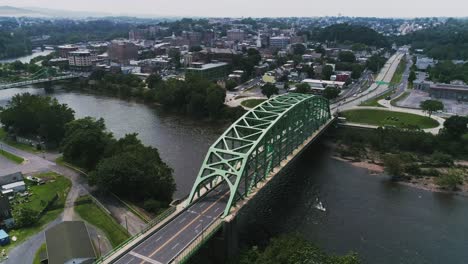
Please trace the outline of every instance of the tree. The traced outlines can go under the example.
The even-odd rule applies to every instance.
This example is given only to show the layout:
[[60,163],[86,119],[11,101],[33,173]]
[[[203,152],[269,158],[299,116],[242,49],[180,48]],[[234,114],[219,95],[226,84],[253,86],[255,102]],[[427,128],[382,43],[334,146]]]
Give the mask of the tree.
[[311,90],[309,84],[307,83],[301,83],[296,85],[296,88],[294,92],[299,93],[304,93],[302,94],[310,93]]
[[449,135],[453,138],[458,138],[462,135],[468,133],[468,117],[458,116],[452,116],[445,120],[444,125],[444,133],[448,134]]
[[455,169],[450,169],[447,174],[441,176],[436,179],[436,184],[443,188],[445,188],[451,190],[455,190],[457,189],[459,185],[463,184],[464,180],[463,173],[461,170]]
[[15,225],[19,228],[22,228],[31,226],[35,224],[36,223],[38,219],[39,213],[33,209],[29,207],[24,206],[20,206],[17,210],[13,210],[13,217],[15,221]]
[[279,92],[279,90],[276,86],[276,85],[269,83],[267,83],[261,87],[262,94],[266,96],[268,97],[266,98],[270,98],[272,95],[280,93]]
[[383,160],[384,162],[385,171],[391,176],[396,179],[402,176],[403,176],[404,166],[403,162],[399,155],[395,154],[387,154],[389,155],[385,155]]
[[26,93],[16,95],[9,101],[7,106],[0,114],[0,121],[7,130],[12,131],[22,136],[32,136],[39,135],[44,140],[49,143],[59,143],[63,138],[65,131],[65,124],[73,120],[74,120],[74,111],[65,104],[59,104],[57,100],[49,97],[46,97]]
[[322,70],[322,79],[326,80],[330,80],[331,75],[333,75],[333,67],[329,65],[325,65]]
[[293,44],[292,46],[294,56],[295,55],[303,55],[305,53],[306,49],[306,48],[303,44],[297,43],[298,44]]
[[444,106],[442,102],[441,101],[433,100],[426,100],[420,103],[420,105],[421,109],[429,114],[429,118],[431,116],[433,112],[440,111],[444,109]]
[[431,163],[435,166],[449,166],[453,165],[453,159],[451,155],[438,151],[436,151],[431,155],[430,160],[431,158]]
[[335,87],[327,87],[323,92],[323,96],[326,98],[330,100],[336,98],[340,93],[340,89]]
[[66,125],[65,136],[61,144],[61,148],[63,152],[63,156],[65,161],[72,163],[89,170],[94,168],[101,158],[104,156],[105,152],[112,142],[112,134],[107,133],[103,118],[96,120],[90,117],[87,117],[70,122]]
[[353,63],[351,71],[352,69],[351,78],[354,79],[359,79],[361,77],[363,70],[364,72],[364,67],[360,64],[354,64]]
[[356,60],[356,58],[353,52],[349,51],[341,51],[338,56],[339,60],[343,62],[354,63]]
[[226,80],[225,85],[226,90],[230,91],[235,90],[233,89],[237,87],[237,82],[231,79],[227,79],[229,80]]
[[158,87],[162,82],[163,81],[161,76],[158,74],[151,74],[146,80],[147,85],[149,89],[153,89]]
[[176,188],[171,168],[161,160],[158,150],[154,148],[145,146],[136,138],[136,134],[126,135],[126,136],[115,143],[110,154],[105,158],[100,161],[95,170],[90,175],[90,183],[105,191],[110,191],[120,196],[136,201],[142,201],[150,199],[158,200],[162,202],[166,205],[171,201],[173,193]]
[[414,81],[415,79],[416,81],[416,75],[414,71],[410,71],[410,72],[408,79],[409,84],[410,82],[411,87]]

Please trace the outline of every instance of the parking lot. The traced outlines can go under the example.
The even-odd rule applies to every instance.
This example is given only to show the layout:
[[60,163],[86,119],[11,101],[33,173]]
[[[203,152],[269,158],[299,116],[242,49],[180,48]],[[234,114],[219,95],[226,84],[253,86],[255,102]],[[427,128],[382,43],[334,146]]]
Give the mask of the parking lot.
[[[412,90],[410,95],[405,99],[397,103],[398,106],[413,108],[419,108],[420,103],[425,100],[434,99],[430,97],[428,93],[420,90]],[[468,102],[459,102],[454,100],[440,99],[435,99],[443,102],[444,106],[444,112],[451,114],[464,115],[468,115]]]

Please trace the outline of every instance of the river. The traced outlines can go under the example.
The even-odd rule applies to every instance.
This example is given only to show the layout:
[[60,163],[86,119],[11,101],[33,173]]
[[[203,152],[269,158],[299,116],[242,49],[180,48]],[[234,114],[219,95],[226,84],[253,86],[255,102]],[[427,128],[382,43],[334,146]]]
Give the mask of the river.
[[53,52],[53,50],[43,50],[45,51],[39,50],[33,50],[33,53],[29,55],[27,55],[20,57],[8,59],[4,59],[0,60],[0,63],[10,63],[16,61],[20,61],[23,63],[29,63],[31,60],[32,59],[39,56],[46,56]]
[[[322,144],[314,144],[290,167],[265,190],[265,194],[254,200],[245,211],[243,223],[246,227],[240,236],[250,243],[263,243],[276,234],[287,232],[298,232],[331,253],[342,254],[352,251],[357,252],[366,263],[388,264],[401,263],[421,264],[426,263],[467,263],[468,257],[468,199],[465,197],[433,193],[393,183],[384,175],[377,176],[371,175],[364,169],[354,167],[344,162],[333,159],[328,148]],[[52,95],[62,103],[67,103],[75,110],[77,117],[90,116],[104,118],[107,126],[117,137],[136,132],[143,143],[158,147],[162,157],[174,170],[178,190],[175,197],[181,197],[188,194],[204,156],[210,145],[223,131],[227,125],[213,125],[166,113],[158,109],[154,109],[145,105],[106,97],[58,91]],[[0,106],[5,105],[9,98],[16,93],[29,91],[38,94],[43,94],[43,90],[29,88],[0,91]],[[317,200],[321,201],[327,210],[323,212],[315,208]]]

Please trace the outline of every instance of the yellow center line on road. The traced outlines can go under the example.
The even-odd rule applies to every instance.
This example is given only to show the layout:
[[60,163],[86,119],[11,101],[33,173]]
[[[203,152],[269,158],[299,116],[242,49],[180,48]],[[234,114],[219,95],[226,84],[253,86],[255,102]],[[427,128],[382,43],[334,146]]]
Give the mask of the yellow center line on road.
[[[152,257],[171,242],[180,234],[186,229],[200,218],[205,213],[210,209],[216,205],[218,201],[219,201],[229,194],[229,192],[228,192],[222,196],[218,199],[211,205],[207,208],[195,218],[190,222],[186,225],[173,236],[167,241],[162,245],[150,254],[148,257]],[[144,261],[143,261],[139,264],[143,264],[146,262]]]

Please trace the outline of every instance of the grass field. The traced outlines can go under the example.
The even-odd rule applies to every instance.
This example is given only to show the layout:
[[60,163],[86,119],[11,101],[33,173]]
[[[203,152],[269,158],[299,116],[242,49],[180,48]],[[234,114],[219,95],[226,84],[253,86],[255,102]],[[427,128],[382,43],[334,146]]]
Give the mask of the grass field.
[[360,104],[360,106],[366,106],[379,107],[383,107],[382,105],[378,104],[378,101],[384,99],[388,96],[390,96],[393,92],[393,90],[391,90],[379,96],[372,99],[367,100]]
[[392,75],[391,85],[397,85],[401,82],[403,74],[406,68],[407,63],[406,58],[403,57],[403,58],[400,62],[393,76]]
[[341,113],[347,120],[348,122],[355,123],[372,125],[381,126],[393,126],[401,128],[412,126],[416,126],[422,129],[438,127],[438,122],[428,117],[412,114],[399,112],[395,112],[382,110],[359,109],[355,110],[345,111]]
[[47,203],[58,193],[58,198],[38,220],[34,225],[26,228],[13,229],[8,232],[10,237],[15,236],[17,237],[17,241],[11,243],[11,244],[4,247],[0,247],[0,249],[5,249],[6,251],[15,246],[18,245],[27,238],[41,231],[45,225],[54,220],[63,212],[65,203],[66,196],[67,196],[71,186],[70,180],[58,174],[51,172],[35,175],[36,177],[48,180],[47,184],[30,186],[29,191],[33,195],[29,198],[30,202],[24,202],[20,204],[18,200],[16,205],[12,204],[13,209],[19,206],[32,208],[37,211],[43,210]]
[[83,196],[76,200],[74,209],[82,219],[100,229],[104,232],[114,248],[129,238],[129,236],[125,229],[119,224],[110,216],[94,203],[92,199],[88,196]]
[[247,99],[249,100],[245,100],[241,102],[241,105],[248,108],[253,108],[258,105],[267,100],[265,99]]
[[3,156],[9,160],[10,160],[18,164],[21,164],[24,160],[23,158],[15,155],[2,149],[0,149],[0,155]]

